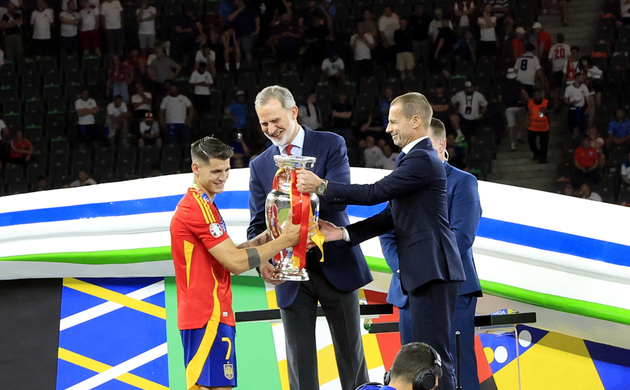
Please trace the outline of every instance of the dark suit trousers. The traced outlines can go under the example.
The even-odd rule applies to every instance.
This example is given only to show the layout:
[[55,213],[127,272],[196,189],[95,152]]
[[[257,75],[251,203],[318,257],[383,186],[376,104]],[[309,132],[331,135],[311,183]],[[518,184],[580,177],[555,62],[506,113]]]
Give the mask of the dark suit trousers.
[[366,362],[362,343],[358,291],[344,292],[334,287],[325,277],[319,267],[315,266],[309,272],[310,281],[300,282],[300,288],[294,301],[289,307],[280,310],[285,332],[290,390],[318,390],[317,351],[315,333],[317,314],[317,305],[319,300],[326,317],[332,337],[342,390],[355,390],[359,385],[369,382]]
[[412,319],[413,340],[428,343],[441,355],[443,375],[439,382],[438,390],[455,390],[455,380],[453,359],[449,351],[449,337],[459,289],[461,282],[450,282],[434,281],[419,287],[409,293],[409,307]]
[[450,351],[456,368],[457,363],[456,350],[456,343],[455,332],[459,330],[461,334],[460,339],[461,352],[460,375],[462,388],[468,390],[480,390],[474,345],[474,321],[477,298],[474,294],[465,294],[457,297],[456,306],[451,331]]

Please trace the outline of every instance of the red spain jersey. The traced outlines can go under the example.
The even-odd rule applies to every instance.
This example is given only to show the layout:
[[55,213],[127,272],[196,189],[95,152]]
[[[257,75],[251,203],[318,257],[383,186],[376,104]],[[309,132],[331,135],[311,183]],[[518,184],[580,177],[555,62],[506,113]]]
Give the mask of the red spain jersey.
[[203,328],[211,319],[235,327],[234,315],[232,309],[232,298],[230,272],[226,269],[210,254],[209,249],[219,244],[228,238],[224,223],[216,207],[201,190],[192,186],[180,201],[171,222],[171,248],[175,271],[177,290],[178,312],[178,326],[180,330]]

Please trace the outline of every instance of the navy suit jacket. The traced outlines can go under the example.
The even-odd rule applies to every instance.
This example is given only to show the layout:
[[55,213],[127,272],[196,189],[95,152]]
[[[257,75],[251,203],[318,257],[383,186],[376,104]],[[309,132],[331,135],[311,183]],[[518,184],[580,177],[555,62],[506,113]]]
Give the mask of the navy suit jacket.
[[[344,242],[324,243],[325,261],[319,264],[326,278],[337,288],[343,291],[353,291],[372,281],[371,274],[361,250],[358,246],[350,247]],[[333,133],[327,132],[315,132],[303,126],[305,136],[302,156],[312,156],[317,158],[313,171],[319,177],[350,184],[350,172],[345,142],[343,138]],[[279,148],[272,145],[250,163],[250,193],[249,204],[251,216],[250,224],[248,228],[248,238],[252,238],[266,230],[265,215],[265,202],[267,194],[271,191],[273,178],[278,168],[274,163],[273,156],[280,154]],[[333,223],[338,226],[345,226],[349,224],[345,204],[330,204],[321,196],[319,215],[322,219]],[[299,282],[286,282],[275,287],[278,306],[282,308],[288,307],[294,300],[299,288]],[[322,256],[317,247],[308,252],[308,259],[316,261]]]
[[428,138],[415,145],[407,154],[403,156],[392,173],[375,183],[368,185],[351,185],[334,182],[329,183],[325,197],[331,202],[338,202],[348,204],[374,205],[389,200],[388,207],[381,213],[347,227],[352,245],[395,229],[400,267],[401,286],[408,292],[434,280],[449,281],[465,281],[465,276],[454,233],[450,230],[448,221],[445,171]]
[[449,216],[449,224],[450,228],[455,234],[459,251],[467,280],[460,285],[459,295],[472,294],[477,296],[481,296],[481,290],[473,258],[472,246],[475,238],[478,225],[482,212],[479,197],[477,180],[475,176],[452,166],[447,161],[444,166],[447,177],[447,197]]

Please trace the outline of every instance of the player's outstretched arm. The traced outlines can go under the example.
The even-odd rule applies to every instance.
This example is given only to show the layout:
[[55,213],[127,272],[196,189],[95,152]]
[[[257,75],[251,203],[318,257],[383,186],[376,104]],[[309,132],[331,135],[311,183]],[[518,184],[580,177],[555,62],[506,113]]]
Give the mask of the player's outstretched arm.
[[230,238],[215,246],[208,251],[227,269],[233,274],[238,275],[248,270],[259,266],[264,262],[268,260],[285,248],[297,245],[299,241],[300,231],[300,225],[291,223],[291,214],[289,214],[281,235],[277,239],[267,242],[262,245],[258,246],[242,248],[238,248]]

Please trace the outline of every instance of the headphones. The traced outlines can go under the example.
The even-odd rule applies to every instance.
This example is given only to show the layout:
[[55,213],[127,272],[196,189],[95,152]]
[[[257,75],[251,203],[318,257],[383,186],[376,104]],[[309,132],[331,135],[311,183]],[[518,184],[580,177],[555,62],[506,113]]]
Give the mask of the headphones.
[[[439,354],[433,347],[429,346],[432,355],[433,361],[433,365],[428,368],[423,368],[418,371],[414,377],[412,385],[412,390],[429,390],[433,389],[436,385],[436,381],[435,372],[437,368],[442,366],[441,358]],[[384,384],[387,385],[390,383],[391,377],[390,371],[387,371],[384,376]]]

